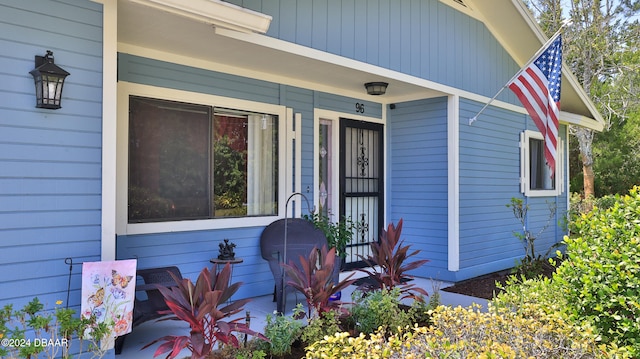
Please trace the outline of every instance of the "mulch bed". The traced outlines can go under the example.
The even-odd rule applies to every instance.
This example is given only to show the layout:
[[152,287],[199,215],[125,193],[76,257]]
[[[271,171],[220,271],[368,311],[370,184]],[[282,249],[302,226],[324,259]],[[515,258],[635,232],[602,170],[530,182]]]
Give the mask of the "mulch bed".
[[[515,269],[509,269],[497,272],[466,280],[454,284],[453,286],[441,289],[443,291],[461,294],[489,300],[493,298],[502,291],[498,286],[497,283],[503,286],[509,277],[513,275]],[[555,267],[545,261],[543,264],[543,275],[550,278],[555,270]],[[558,260],[556,266],[560,264]]]
[[511,273],[511,270],[505,270],[503,271],[497,272],[459,282],[454,285],[453,286],[441,289],[443,291],[471,296],[486,299],[491,299],[501,291],[496,284],[497,283],[504,285],[508,277]]

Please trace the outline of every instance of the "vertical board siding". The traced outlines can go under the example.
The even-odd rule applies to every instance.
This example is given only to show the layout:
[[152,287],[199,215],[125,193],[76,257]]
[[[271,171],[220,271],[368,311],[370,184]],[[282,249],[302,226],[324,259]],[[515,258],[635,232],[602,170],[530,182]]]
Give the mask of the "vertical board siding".
[[[81,262],[101,260],[101,196],[102,6],[93,2],[81,0],[57,1],[38,1],[4,0],[0,5],[0,61],[0,95],[3,99],[0,109],[0,270],[4,275],[0,285],[0,306],[11,303],[18,308],[36,296],[50,309],[57,300],[66,300],[69,270],[64,258],[71,257],[74,263],[71,280],[70,306],[78,306],[80,302]],[[36,109],[33,79],[29,73],[34,67],[34,55],[45,55],[46,50],[53,50],[56,64],[72,73],[65,81],[61,110]]]
[[[300,113],[302,118],[301,134],[295,146],[302,146],[302,170],[301,187],[294,190],[304,193],[312,204],[314,200],[312,196],[313,185],[314,107],[355,114],[355,102],[365,103],[365,116],[382,118],[382,106],[378,103],[349,98],[232,75],[120,53],[119,58],[119,80],[227,97],[259,102],[282,105],[293,109],[293,113]],[[140,268],[177,265],[185,277],[195,279],[203,267],[210,266],[209,259],[218,255],[218,244],[226,237],[236,244],[236,255],[244,259],[244,263],[234,266],[233,280],[245,282],[236,295],[239,298],[270,294],[273,290],[273,278],[266,262],[260,257],[259,238],[264,227],[165,233],[141,235],[121,235],[117,237],[117,259],[138,258]],[[298,201],[302,206],[303,213],[307,213],[306,202]],[[157,69],[162,69],[162,77],[157,77]]]
[[389,221],[396,223],[401,217],[404,221],[402,236],[413,249],[421,250],[418,258],[431,261],[413,273],[418,276],[446,279],[447,265],[448,186],[447,171],[447,98],[437,98],[433,99],[396,104],[395,110],[389,110],[388,173],[389,182],[388,187]]
[[[437,0],[334,0],[312,1],[270,0],[229,0],[234,4],[265,13],[275,17],[266,35],[367,63],[491,97],[519,68],[483,23]],[[499,98],[513,103],[515,97],[505,92]]]

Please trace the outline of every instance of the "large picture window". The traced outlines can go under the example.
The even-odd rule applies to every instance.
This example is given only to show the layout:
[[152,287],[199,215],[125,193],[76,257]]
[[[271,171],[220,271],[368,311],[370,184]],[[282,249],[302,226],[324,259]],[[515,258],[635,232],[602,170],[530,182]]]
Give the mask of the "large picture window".
[[548,165],[544,156],[544,141],[541,133],[532,131],[524,131],[521,136],[521,189],[524,194],[528,196],[554,196],[562,193],[562,185],[564,156],[563,143],[561,139],[558,139],[556,166],[557,168],[555,175],[552,170]]
[[142,97],[130,96],[129,115],[128,222],[132,223],[272,215],[277,215],[278,181],[278,116],[268,114]]

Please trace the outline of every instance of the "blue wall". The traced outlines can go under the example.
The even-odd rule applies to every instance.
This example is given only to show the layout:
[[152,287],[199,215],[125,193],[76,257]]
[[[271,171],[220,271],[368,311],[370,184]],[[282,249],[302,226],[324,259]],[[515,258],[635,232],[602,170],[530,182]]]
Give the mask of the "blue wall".
[[448,207],[447,122],[447,98],[437,98],[396,104],[396,108],[388,112],[389,133],[388,150],[388,187],[389,221],[396,223],[402,217],[403,225],[402,236],[413,250],[417,249],[421,251],[417,259],[429,259],[429,263],[412,274],[437,279],[451,280],[452,276],[447,272],[448,240]]
[[[0,272],[4,273],[0,286],[0,306],[11,302],[20,307],[36,295],[50,309],[57,300],[66,300],[69,269],[64,260],[71,256],[75,264],[71,281],[70,305],[76,306],[80,304],[81,262],[100,260],[101,242],[101,153],[102,49],[102,5],[90,1],[72,0],[63,2],[41,0],[37,1],[3,0],[0,4],[0,111]],[[29,73],[34,67],[34,55],[45,55],[46,50],[53,50],[56,64],[71,73],[65,83],[61,110],[36,109],[33,79]]]
[[[520,133],[526,129],[536,130],[529,116],[490,106],[472,126],[468,126],[468,119],[477,113],[483,104],[464,99],[460,99],[459,132],[459,272],[448,271],[448,229],[447,98],[436,98],[396,104],[396,108],[388,111],[389,137],[388,147],[389,165],[388,179],[389,221],[396,223],[402,217],[404,221],[403,238],[415,249],[422,250],[417,258],[429,259],[429,263],[412,274],[443,280],[458,281],[512,267],[524,256],[523,245],[512,233],[521,230],[520,224],[507,206],[512,197],[523,198],[530,209],[527,225],[532,232],[540,235],[536,242],[537,251],[543,253],[552,245],[561,240],[565,232],[558,226],[566,212],[566,191],[558,197],[536,197],[524,198],[520,191]],[[557,206],[557,213],[550,219],[549,203]],[[566,127],[561,125],[561,138],[565,139]],[[539,233],[548,222],[550,227]]]
[[[307,186],[313,193],[313,109],[317,108],[350,113],[355,112],[354,103],[364,103],[367,110],[366,116],[381,117],[382,109],[381,104],[359,99],[347,98],[325,93],[242,77],[121,53],[119,53],[119,80],[149,85],[202,93],[286,106],[292,108],[294,113],[300,113],[302,117],[302,182],[300,190],[306,193]],[[195,279],[203,266],[210,266],[209,259],[216,256],[218,252],[218,243],[225,238],[229,238],[237,245],[236,254],[244,259],[244,263],[234,266],[233,280],[244,282],[238,293],[238,298],[273,293],[273,280],[266,262],[261,258],[259,250],[259,238],[263,227],[197,231],[140,235],[120,235],[117,239],[117,259],[138,258],[138,267],[142,268],[173,265],[177,265],[185,277]],[[313,201],[311,193],[308,200]]]
[[[523,244],[512,234],[523,229],[506,204],[510,203],[512,197],[523,198],[531,207],[528,225],[532,232],[537,233],[546,223],[550,213],[546,202],[551,201],[557,204],[558,212],[551,221],[551,227],[542,233],[536,244],[537,249],[544,252],[552,244],[562,239],[563,232],[556,225],[566,211],[566,191],[559,197],[534,197],[524,198],[520,190],[520,133],[526,129],[537,130],[529,116],[490,106],[472,126],[468,126],[468,119],[477,113],[483,104],[461,98],[459,119],[460,148],[460,272],[456,273],[457,280],[467,279],[478,275],[513,267],[517,260],[524,256]],[[560,132],[561,138],[565,139],[565,126],[561,126]]]

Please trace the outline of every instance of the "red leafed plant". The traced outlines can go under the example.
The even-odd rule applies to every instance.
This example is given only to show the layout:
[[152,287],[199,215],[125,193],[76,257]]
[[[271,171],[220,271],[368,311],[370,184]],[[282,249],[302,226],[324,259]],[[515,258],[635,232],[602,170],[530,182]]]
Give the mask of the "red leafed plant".
[[366,273],[377,282],[378,286],[373,289],[382,288],[391,289],[395,287],[399,288],[403,298],[410,298],[422,300],[422,296],[427,296],[428,294],[425,290],[412,284],[405,283],[414,277],[407,274],[408,271],[416,269],[428,262],[426,259],[405,263],[409,258],[418,254],[421,250],[416,250],[410,253],[409,252],[410,245],[403,246],[404,241],[400,239],[403,224],[403,220],[399,219],[397,227],[390,223],[387,230],[382,230],[380,237],[380,241],[371,243],[371,254],[366,258],[363,256],[359,255],[371,268],[358,269]]
[[174,314],[170,317],[164,318],[158,320],[181,320],[189,323],[191,330],[189,336],[165,336],[157,339],[141,348],[144,349],[158,342],[163,341],[154,353],[154,357],[170,351],[166,358],[175,358],[183,348],[188,348],[192,353],[191,359],[204,358],[211,353],[217,341],[239,347],[239,342],[234,332],[243,333],[267,340],[265,336],[252,330],[244,323],[238,322],[244,318],[229,320],[224,320],[242,311],[244,306],[250,299],[240,300],[225,304],[243,283],[239,282],[229,285],[231,270],[230,263],[226,265],[217,275],[215,266],[212,272],[206,266],[199,275],[195,284],[189,279],[180,279],[170,273],[178,285],[170,288],[158,285],[158,289],[162,294],[169,309],[160,314]]
[[350,279],[353,274],[336,284],[334,283],[332,275],[336,260],[335,248],[327,249],[327,246],[323,246],[320,250],[314,247],[311,251],[308,257],[299,256],[299,266],[292,261],[287,264],[282,264],[286,272],[290,279],[287,283],[305,296],[310,311],[312,307],[320,315],[333,309],[338,309],[341,303],[340,301],[329,301],[331,296],[351,285],[355,280]]

